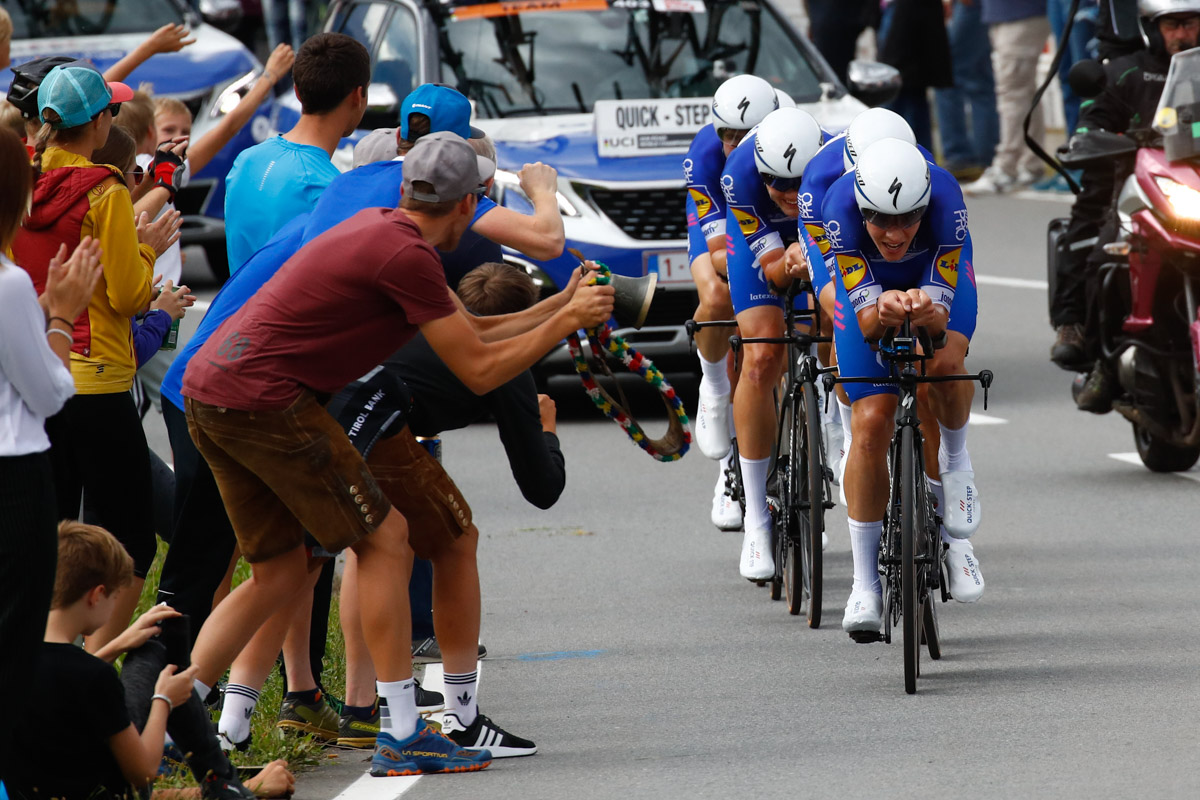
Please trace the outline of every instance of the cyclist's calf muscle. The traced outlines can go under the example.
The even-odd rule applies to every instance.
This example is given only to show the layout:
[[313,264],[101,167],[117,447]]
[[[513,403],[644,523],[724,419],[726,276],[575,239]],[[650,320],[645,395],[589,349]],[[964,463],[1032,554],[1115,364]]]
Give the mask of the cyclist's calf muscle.
[[[703,322],[733,318],[734,313],[727,283],[720,279],[714,270],[709,255],[703,254],[693,260],[691,269],[699,299],[699,305],[693,317],[697,321]],[[709,362],[715,362],[725,357],[728,350],[728,339],[731,329],[722,327],[700,328],[695,334],[697,348],[702,356]]]
[[864,522],[883,519],[890,489],[886,461],[894,425],[897,396],[890,394],[876,394],[860,398],[853,404],[852,427],[852,442],[845,473],[846,493],[849,504],[847,511],[851,519]]

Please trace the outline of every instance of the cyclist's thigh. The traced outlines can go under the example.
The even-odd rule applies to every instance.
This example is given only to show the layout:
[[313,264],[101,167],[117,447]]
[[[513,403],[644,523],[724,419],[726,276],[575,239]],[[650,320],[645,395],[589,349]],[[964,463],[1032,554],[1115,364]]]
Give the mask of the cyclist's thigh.
[[688,246],[688,253],[689,263],[693,264],[700,255],[708,255],[708,249],[698,219],[698,213],[693,199],[689,194],[686,200]]
[[[727,230],[728,273],[731,299],[735,312],[740,316],[743,311],[763,306],[773,306],[782,312],[784,299],[772,293],[761,268],[740,230],[735,224]],[[743,335],[751,335],[743,331]]]
[[[854,314],[846,300],[844,293],[838,293],[834,316],[834,334],[839,374],[842,378],[849,377],[888,378],[889,370],[878,353],[865,341]],[[865,397],[881,394],[899,394],[895,385],[867,383],[848,383],[843,386],[851,403]]]

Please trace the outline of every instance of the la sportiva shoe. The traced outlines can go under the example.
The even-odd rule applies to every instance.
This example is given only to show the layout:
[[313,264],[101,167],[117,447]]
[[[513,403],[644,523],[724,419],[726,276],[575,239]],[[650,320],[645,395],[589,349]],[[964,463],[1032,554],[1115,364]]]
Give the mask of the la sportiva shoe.
[[444,697],[441,693],[426,689],[421,686],[420,682],[414,679],[415,687],[415,700],[418,712],[421,716],[426,716],[443,710],[445,706]]
[[434,730],[423,719],[418,721],[416,732],[404,740],[398,740],[389,733],[381,731],[377,738],[370,774],[377,777],[479,771],[490,765],[493,757],[489,751],[464,749],[445,735]]
[[958,602],[972,603],[980,599],[985,587],[985,582],[974,554],[972,544],[967,540],[951,540],[948,544],[948,550],[946,556],[946,564],[949,575],[949,588],[951,596]]
[[[443,660],[439,645],[435,637],[429,637],[421,639],[414,639],[412,643],[412,655],[414,663],[437,663]],[[478,659],[484,659],[487,654],[487,648],[481,642],[478,646]]]
[[741,576],[755,582],[769,580],[775,575],[775,565],[773,557],[772,535],[771,531],[753,531],[747,530],[744,535],[739,567]]
[[723,458],[730,451],[729,420],[731,401],[731,395],[727,394],[723,396],[708,394],[702,385],[699,395],[695,426],[695,440],[702,453],[708,458],[716,460]]
[[464,727],[454,712],[447,712],[443,718],[443,733],[461,747],[478,749],[485,748],[496,758],[516,757],[532,755],[537,752],[537,747],[533,742],[514,735],[502,729],[482,713],[478,713],[471,725]]
[[323,695],[319,694],[316,703],[306,704],[294,698],[285,697],[282,703],[277,724],[278,728],[312,734],[315,738],[325,741],[336,740],[339,736],[339,715],[326,701]]
[[733,500],[726,492],[725,470],[721,470],[715,486],[711,514],[711,521],[719,530],[732,531],[740,529],[743,524],[743,517],[740,504]]
[[851,593],[847,603],[842,623],[843,631],[851,634],[860,633],[878,633],[882,623],[882,596],[870,590],[856,590]]
[[978,490],[975,484],[973,471],[953,471],[941,473],[945,502],[942,512],[943,524],[949,534],[956,539],[967,539],[973,535],[979,527],[981,516],[981,507]]
[[372,714],[365,718],[350,714],[343,713],[339,718],[339,734],[336,742],[339,746],[364,749],[375,746],[376,740],[380,730],[380,714],[378,702],[372,707]]

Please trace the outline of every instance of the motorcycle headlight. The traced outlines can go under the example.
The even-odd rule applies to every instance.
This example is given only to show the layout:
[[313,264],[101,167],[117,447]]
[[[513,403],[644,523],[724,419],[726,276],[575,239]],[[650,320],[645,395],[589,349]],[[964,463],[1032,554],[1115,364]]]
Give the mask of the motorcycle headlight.
[[1181,219],[1192,220],[1200,220],[1200,191],[1163,176],[1156,176],[1155,181],[1158,187],[1167,198],[1175,215]]
[[216,91],[216,95],[209,111],[209,117],[216,119],[233,111],[247,93],[260,73],[255,69],[230,81]]
[[[518,174],[509,171],[497,169],[494,176],[495,186],[499,189],[497,201],[502,203],[504,193],[514,192],[532,207],[533,203],[522,189],[520,185],[520,178]],[[559,212],[564,217],[575,217],[580,216],[580,212],[570,200],[560,191],[556,191],[556,198]]]

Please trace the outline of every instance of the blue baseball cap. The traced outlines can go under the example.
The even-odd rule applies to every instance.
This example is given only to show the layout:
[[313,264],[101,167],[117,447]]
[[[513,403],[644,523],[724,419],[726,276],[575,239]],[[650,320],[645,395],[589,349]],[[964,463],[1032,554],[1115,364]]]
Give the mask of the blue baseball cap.
[[409,114],[420,113],[429,117],[431,124],[430,132],[449,131],[465,139],[485,138],[486,133],[470,125],[471,107],[466,97],[454,88],[440,84],[427,83],[416,88],[402,102],[400,115],[401,123],[399,136],[403,139],[409,139]]
[[115,82],[106,82],[100,72],[90,65],[76,64],[57,66],[47,73],[38,90],[38,112],[43,121],[45,109],[53,110],[62,120],[54,125],[57,130],[83,126],[110,105],[125,102],[133,98],[133,90],[124,84]]

